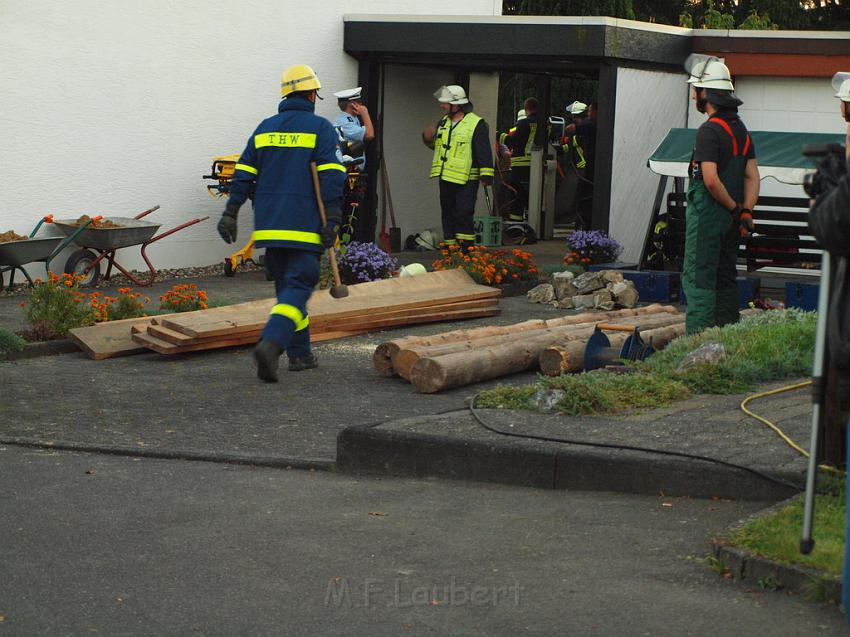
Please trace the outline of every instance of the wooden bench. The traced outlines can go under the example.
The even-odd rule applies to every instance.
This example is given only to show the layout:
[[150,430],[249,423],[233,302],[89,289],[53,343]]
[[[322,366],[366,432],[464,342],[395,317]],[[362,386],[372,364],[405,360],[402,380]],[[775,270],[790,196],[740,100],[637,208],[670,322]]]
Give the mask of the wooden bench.
[[[819,274],[822,251],[808,230],[808,216],[809,202],[808,198],[777,197],[761,196],[753,212],[756,229],[755,234],[740,245],[738,256],[738,263],[745,266],[748,273],[767,267],[775,267],[787,269],[796,274]],[[653,263],[648,260],[648,255],[652,253],[653,230],[657,222],[666,221],[666,235],[664,239],[664,269],[681,269],[684,255],[686,202],[685,192],[679,187],[666,196],[666,210],[664,214],[657,211],[650,226],[641,264],[642,269],[661,269],[657,261]]]

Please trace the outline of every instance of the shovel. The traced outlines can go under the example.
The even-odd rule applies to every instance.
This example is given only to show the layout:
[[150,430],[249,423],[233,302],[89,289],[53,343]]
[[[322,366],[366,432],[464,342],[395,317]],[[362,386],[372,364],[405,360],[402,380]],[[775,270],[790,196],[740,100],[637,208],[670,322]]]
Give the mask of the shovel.
[[[384,158],[382,156],[380,169],[385,192],[385,197],[389,207],[391,225],[388,237],[388,241],[391,252],[399,252],[401,249],[401,229],[397,226],[395,217],[387,168]],[[385,224],[385,217],[381,222]],[[382,227],[382,234],[385,232]]]
[[378,243],[379,247],[385,252],[390,254],[391,250],[391,239],[390,235],[386,230],[387,202],[387,195],[388,189],[383,169],[384,165],[383,157],[380,161],[381,171],[381,226]]

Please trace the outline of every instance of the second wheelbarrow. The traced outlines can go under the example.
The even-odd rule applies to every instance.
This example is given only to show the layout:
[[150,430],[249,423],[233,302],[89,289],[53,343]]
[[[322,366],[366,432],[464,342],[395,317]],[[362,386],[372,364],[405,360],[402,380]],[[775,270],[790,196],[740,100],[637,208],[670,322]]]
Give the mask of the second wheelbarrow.
[[[100,277],[100,264],[104,259],[108,263],[104,279],[109,280],[113,266],[136,285],[144,287],[154,283],[157,272],[146,253],[147,246],[172,234],[209,218],[208,216],[193,219],[166,231],[156,234],[161,225],[141,219],[160,208],[156,206],[131,218],[125,217],[103,217],[101,221],[90,225],[76,235],[74,242],[82,248],[72,253],[66,262],[64,272],[80,276],[80,286],[94,286]],[[118,263],[115,256],[118,249],[141,245],[141,255],[148,268],[147,278],[139,278]],[[69,236],[79,228],[79,222],[72,220],[60,220],[53,223]]]
[[45,264],[46,271],[50,271],[50,262],[82,232],[91,224],[99,221],[100,217],[91,218],[81,224],[72,232],[66,236],[40,237],[35,236],[44,223],[53,223],[53,215],[47,215],[40,220],[27,238],[4,242],[0,242],[0,289],[3,288],[3,273],[9,272],[8,290],[13,287],[15,273],[18,269],[24,276],[31,286],[35,284],[24,266],[33,263],[41,262]]

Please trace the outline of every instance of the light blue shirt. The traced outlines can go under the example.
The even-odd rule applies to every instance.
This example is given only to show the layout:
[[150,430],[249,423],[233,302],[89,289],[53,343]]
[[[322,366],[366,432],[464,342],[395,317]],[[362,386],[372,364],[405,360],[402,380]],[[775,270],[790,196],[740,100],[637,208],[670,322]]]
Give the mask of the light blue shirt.
[[339,131],[341,136],[344,140],[351,141],[363,142],[367,128],[361,124],[358,118],[345,112],[341,112],[334,122],[334,126]]
[[[343,141],[363,142],[367,128],[361,124],[358,118],[345,112],[341,112],[334,122],[334,126]],[[365,164],[365,153],[352,157],[359,166]]]

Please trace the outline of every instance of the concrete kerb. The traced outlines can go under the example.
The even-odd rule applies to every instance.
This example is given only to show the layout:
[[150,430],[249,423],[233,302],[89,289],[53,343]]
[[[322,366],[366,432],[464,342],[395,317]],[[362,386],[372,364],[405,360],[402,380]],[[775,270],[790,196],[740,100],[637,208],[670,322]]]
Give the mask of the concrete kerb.
[[151,449],[138,448],[115,445],[98,445],[60,441],[46,441],[28,438],[14,437],[1,437],[0,445],[6,445],[50,450],[95,453],[108,455],[156,459],[181,460],[288,469],[335,471],[335,464],[331,461],[280,456],[260,456],[227,452],[219,452],[215,453],[187,450]]
[[[337,469],[342,472],[357,474],[440,478],[498,483],[549,489],[607,491],[653,495],[727,498],[758,501],[776,501],[797,493],[798,489],[726,465],[678,457],[625,450],[602,449],[556,443],[513,442],[497,439],[484,441],[450,436],[392,429],[392,422],[380,425],[347,427],[337,437]],[[765,471],[766,476],[795,485],[801,478],[792,472]],[[440,415],[450,419],[465,412]]]
[[60,339],[50,341],[27,343],[22,350],[11,352],[0,352],[0,361],[12,361],[29,359],[43,356],[47,356],[71,353],[79,351],[78,346],[68,339]]
[[836,604],[841,604],[842,578],[829,576],[814,568],[800,565],[784,564],[750,552],[745,549],[730,544],[729,538],[738,530],[755,519],[761,518],[787,506],[793,501],[790,497],[733,524],[722,535],[715,538],[711,545],[714,558],[734,579],[756,585],[766,590],[789,591],[814,601]]

